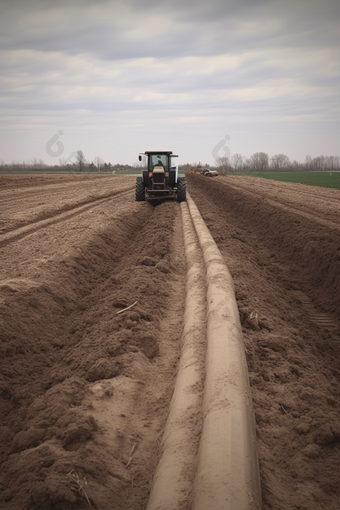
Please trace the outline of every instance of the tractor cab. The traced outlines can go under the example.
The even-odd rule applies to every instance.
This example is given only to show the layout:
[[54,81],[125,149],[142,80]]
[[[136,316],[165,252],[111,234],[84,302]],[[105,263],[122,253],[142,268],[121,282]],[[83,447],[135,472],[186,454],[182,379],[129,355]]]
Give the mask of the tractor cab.
[[165,154],[151,154],[149,159],[151,172],[156,166],[161,166],[164,168],[168,169],[169,161],[168,162],[169,159],[167,155]]

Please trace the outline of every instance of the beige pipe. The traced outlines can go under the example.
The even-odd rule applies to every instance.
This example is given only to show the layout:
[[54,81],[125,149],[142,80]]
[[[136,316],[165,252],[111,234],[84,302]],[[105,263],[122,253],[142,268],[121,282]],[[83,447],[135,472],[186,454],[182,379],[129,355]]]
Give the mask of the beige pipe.
[[[176,382],[162,443],[161,457],[155,473],[147,510],[254,510],[261,509],[261,498],[254,419],[241,328],[232,279],[221,255],[194,203],[188,195],[188,203],[181,203],[186,256],[188,267],[186,304],[182,339],[183,345]],[[200,394],[191,389],[201,383],[204,372],[197,349],[205,332],[206,314],[207,318],[207,332],[206,369],[203,408],[203,427],[200,442],[197,467],[193,461],[194,456],[192,423],[197,419],[197,409],[202,406]],[[197,238],[202,251],[206,274],[198,257],[199,249]],[[201,280],[206,277],[207,291],[207,304],[205,300],[205,289]],[[192,222],[198,237],[194,235]]]
[[243,339],[232,279],[219,250],[194,203],[189,196],[188,201],[189,208],[202,251],[207,273],[207,341],[206,374],[203,408],[204,418],[197,468],[194,486],[192,510],[252,510],[261,508],[260,482],[257,451],[255,425]]
[[206,347],[205,322],[206,318],[206,298],[205,275],[202,257],[187,205],[184,201],[181,205],[187,271],[186,296],[181,355],[168,417],[161,445],[161,457],[156,470],[148,503],[147,510],[180,510],[188,507],[194,475],[194,471],[201,425],[201,421],[197,424],[198,417],[201,413],[202,403],[202,391],[204,376],[204,358]]

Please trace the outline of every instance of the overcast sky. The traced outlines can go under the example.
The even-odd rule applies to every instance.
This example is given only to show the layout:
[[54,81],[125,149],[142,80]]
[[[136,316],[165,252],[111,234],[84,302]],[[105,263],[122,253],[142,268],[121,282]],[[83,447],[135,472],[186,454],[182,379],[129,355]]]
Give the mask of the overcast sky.
[[180,163],[201,161],[213,165],[216,155],[240,153],[248,158],[253,152],[282,153],[303,162],[306,155],[340,155],[340,0],[165,0],[0,0],[0,160],[7,162],[40,158],[49,164],[59,164],[60,158],[72,160],[72,152],[82,149],[88,161],[98,156],[111,163],[134,163],[143,150],[171,150],[180,155]]

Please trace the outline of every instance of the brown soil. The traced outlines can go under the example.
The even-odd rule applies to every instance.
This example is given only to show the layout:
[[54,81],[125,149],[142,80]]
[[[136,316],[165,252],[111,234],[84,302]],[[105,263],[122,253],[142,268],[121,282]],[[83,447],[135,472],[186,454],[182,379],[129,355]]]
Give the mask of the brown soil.
[[257,425],[259,455],[264,509],[340,509],[339,473],[340,465],[340,429],[339,424],[340,362],[340,191],[283,183],[256,178],[229,176],[210,179],[203,176],[194,176],[189,180],[191,193],[224,257],[233,277],[246,346],[248,365]]
[[[60,509],[142,510],[146,506],[178,363],[185,296],[186,273],[180,205],[172,201],[155,206],[134,202],[134,178],[122,176],[72,176],[0,176],[0,344],[1,360],[0,387],[0,507],[7,510]],[[340,255],[340,195],[338,191],[244,177],[217,177],[191,176],[187,186],[221,251],[234,279],[245,342],[256,417],[264,509],[338,509],[340,505],[339,479],[340,453],[339,401]]]

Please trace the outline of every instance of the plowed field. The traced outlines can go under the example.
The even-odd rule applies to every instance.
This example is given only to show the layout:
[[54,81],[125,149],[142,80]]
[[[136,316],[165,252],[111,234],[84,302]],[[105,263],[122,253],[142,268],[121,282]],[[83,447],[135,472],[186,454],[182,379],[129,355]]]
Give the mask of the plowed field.
[[[134,201],[134,178],[129,176],[53,175],[49,176],[0,176],[0,464],[0,508],[8,510],[58,509],[143,510],[147,505],[179,363],[185,306],[187,273],[181,205],[171,201],[156,205]],[[263,502],[263,509],[336,510],[340,509],[340,191],[249,177],[190,175],[187,187],[221,252],[233,278],[244,339],[255,416]],[[198,407],[189,419],[192,432],[187,469],[180,476],[187,482],[180,509],[190,510],[191,492],[203,416]],[[197,356],[204,371],[205,320],[203,316],[198,324]],[[200,396],[204,379],[195,386]]]

